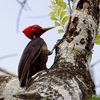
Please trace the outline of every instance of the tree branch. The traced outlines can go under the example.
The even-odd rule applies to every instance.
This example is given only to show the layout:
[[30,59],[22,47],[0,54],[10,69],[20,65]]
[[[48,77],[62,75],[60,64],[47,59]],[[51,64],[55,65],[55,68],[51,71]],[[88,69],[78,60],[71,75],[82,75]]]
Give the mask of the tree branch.
[[0,67],[0,71],[4,73],[15,77],[16,75]]
[[[18,0],[16,1],[21,5],[18,15],[16,25],[16,29],[18,33],[19,31],[19,25],[21,16],[23,9],[26,10],[27,10],[28,7],[28,9],[32,9],[28,6],[27,1],[28,0],[23,0],[25,1],[21,2]],[[24,6],[27,4],[27,8]]]
[[8,55],[7,55],[0,57],[0,60],[4,60],[3,59],[15,56],[17,56],[17,54],[10,54]]

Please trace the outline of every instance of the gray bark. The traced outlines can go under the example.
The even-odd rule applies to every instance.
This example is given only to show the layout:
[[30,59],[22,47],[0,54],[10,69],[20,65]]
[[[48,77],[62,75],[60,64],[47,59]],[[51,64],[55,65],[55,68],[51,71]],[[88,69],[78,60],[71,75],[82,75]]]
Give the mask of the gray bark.
[[34,75],[30,81],[29,85],[27,87],[27,91],[25,88],[21,88],[19,87],[19,83],[17,77],[5,76],[1,76],[0,79],[0,100],[84,100],[89,96],[92,94],[95,94],[95,87],[93,82],[89,71],[90,63],[92,55],[92,51],[94,43],[94,40],[98,26],[99,20],[99,0],[75,0],[74,6],[73,7],[71,16],[65,33],[63,37],[59,42],[56,48],[56,54],[54,63],[49,70],[42,71]]

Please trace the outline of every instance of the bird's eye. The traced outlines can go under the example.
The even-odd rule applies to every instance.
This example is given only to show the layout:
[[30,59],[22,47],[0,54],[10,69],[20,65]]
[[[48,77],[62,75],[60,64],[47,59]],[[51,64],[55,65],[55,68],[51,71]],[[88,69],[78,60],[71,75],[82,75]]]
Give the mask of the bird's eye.
[[39,28],[41,26],[37,25],[32,25],[36,28]]

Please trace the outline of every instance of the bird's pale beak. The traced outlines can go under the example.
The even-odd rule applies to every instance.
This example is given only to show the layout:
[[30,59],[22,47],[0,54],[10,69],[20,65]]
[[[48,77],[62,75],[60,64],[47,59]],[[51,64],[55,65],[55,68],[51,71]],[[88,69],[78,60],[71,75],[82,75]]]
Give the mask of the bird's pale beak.
[[42,29],[44,33],[45,32],[51,29],[55,28],[55,26],[53,26],[51,27],[44,28]]

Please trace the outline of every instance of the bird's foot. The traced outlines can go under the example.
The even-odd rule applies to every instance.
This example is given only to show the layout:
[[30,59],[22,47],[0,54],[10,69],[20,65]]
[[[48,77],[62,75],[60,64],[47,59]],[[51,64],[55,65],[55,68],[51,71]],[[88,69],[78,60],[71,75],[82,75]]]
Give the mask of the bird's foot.
[[50,54],[54,53],[49,50],[48,51],[48,55],[52,55]]
[[61,39],[58,39],[56,44],[54,46],[51,51],[51,55],[52,54],[54,50],[58,45],[59,44]]
[[57,42],[54,46],[51,51],[49,49],[48,51],[48,55],[51,55],[56,47],[57,47],[60,42],[61,39],[60,39],[58,40],[57,41]]

